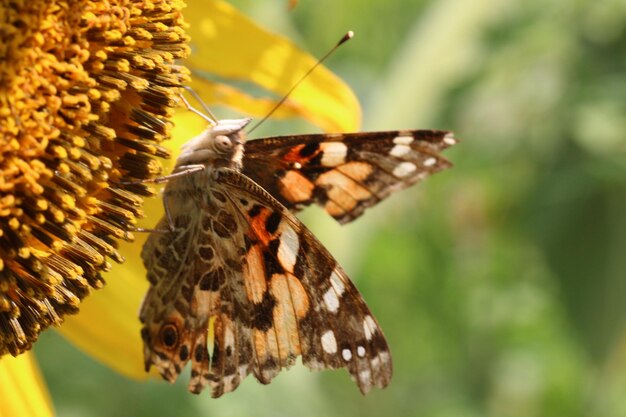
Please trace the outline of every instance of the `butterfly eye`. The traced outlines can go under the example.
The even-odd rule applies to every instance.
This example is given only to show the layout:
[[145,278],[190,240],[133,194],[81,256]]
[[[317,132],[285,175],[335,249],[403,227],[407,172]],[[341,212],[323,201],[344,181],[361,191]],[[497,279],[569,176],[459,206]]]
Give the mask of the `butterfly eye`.
[[219,135],[215,137],[215,139],[218,149],[223,150],[229,150],[232,148],[233,144],[231,140],[231,139],[224,135]]
[[162,326],[160,330],[159,336],[161,341],[167,348],[171,348],[177,345],[178,339],[178,331],[175,325],[171,324],[167,324]]

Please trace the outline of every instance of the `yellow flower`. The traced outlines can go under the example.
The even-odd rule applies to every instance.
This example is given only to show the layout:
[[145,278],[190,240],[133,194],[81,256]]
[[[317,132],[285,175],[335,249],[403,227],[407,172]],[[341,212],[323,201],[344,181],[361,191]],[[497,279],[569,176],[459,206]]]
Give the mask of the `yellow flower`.
[[[61,323],[65,314],[75,313],[83,297],[105,284],[100,273],[110,269],[109,259],[119,262],[124,260],[116,249],[118,239],[132,240],[129,230],[141,214],[142,195],[150,194],[146,187],[115,185],[121,177],[141,179],[160,174],[160,166],[155,157],[169,154],[159,143],[169,135],[170,126],[168,121],[180,84],[187,80],[187,70],[173,65],[174,59],[185,57],[189,49],[179,5],[173,4],[150,9],[132,4],[114,7],[99,1],[24,1],[4,2],[0,34],[5,63],[0,74],[1,83],[0,208],[0,355],[21,353],[29,349],[44,328]],[[166,19],[171,21],[169,27],[160,22]]]
[[[138,235],[136,242],[118,244],[117,239],[132,240],[131,229],[142,214],[142,197],[152,193],[145,185],[120,185],[121,177],[139,179],[161,175],[163,169],[154,157],[166,157],[204,124],[200,117],[178,116],[174,143],[160,143],[171,135],[170,119],[180,84],[187,81],[189,72],[173,60],[186,57],[189,49],[181,15],[182,2],[173,0],[135,2],[65,1],[22,0],[0,4],[0,45],[6,63],[0,68],[0,170],[0,224],[0,354],[27,351],[43,329],[65,320],[59,331],[92,356],[129,377],[145,378],[137,313],[147,282],[138,254],[146,236]],[[184,12],[195,51],[186,62],[194,72],[192,86],[209,103],[223,103],[257,117],[263,116],[315,61],[283,37],[262,30],[223,1],[199,1]],[[326,69],[320,67],[300,86],[274,116],[281,117],[300,116],[326,130],[355,130],[360,122],[358,103],[349,89]],[[0,415],[52,415],[51,406],[29,353],[13,358],[5,354],[0,360]],[[255,97],[227,84],[201,79],[207,73],[216,74],[222,79],[249,81],[275,94],[272,99]],[[144,207],[148,224],[154,224],[161,215],[161,202],[155,198]],[[111,268],[106,258],[122,261],[121,253],[128,260],[105,275],[107,287],[85,299],[91,288],[101,288],[104,283],[101,273]]]

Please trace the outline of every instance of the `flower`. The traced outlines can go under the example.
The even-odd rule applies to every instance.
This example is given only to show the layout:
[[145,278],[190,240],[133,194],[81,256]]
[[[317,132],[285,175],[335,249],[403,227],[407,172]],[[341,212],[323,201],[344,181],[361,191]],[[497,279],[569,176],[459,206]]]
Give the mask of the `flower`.
[[185,68],[174,65],[174,60],[188,54],[187,37],[183,30],[179,4],[156,3],[149,7],[142,3],[113,6],[103,1],[43,1],[13,2],[3,6],[2,41],[6,63],[0,76],[3,80],[2,103],[2,183],[0,189],[0,219],[2,234],[0,238],[0,354],[19,354],[29,349],[44,329],[61,323],[64,315],[77,312],[81,299],[105,284],[100,272],[110,269],[109,259],[119,262],[124,260],[116,248],[118,239],[133,240],[129,230],[141,214],[142,196],[151,194],[145,185],[120,185],[120,178],[144,179],[162,172],[156,156],[166,156],[170,152],[159,143],[169,135],[170,126],[168,122],[179,86],[188,78]]
[[[144,236],[138,236],[136,243],[117,243],[121,240],[131,241],[136,220],[143,216],[142,197],[154,194],[146,185],[127,182],[161,175],[163,171],[156,157],[170,157],[170,150],[161,143],[172,133],[170,118],[182,83],[190,79],[187,69],[173,62],[189,53],[188,38],[181,15],[182,2],[173,0],[140,2],[72,1],[36,1],[3,4],[4,19],[0,23],[0,42],[7,64],[1,69],[0,158],[4,182],[0,183],[0,260],[0,354],[19,354],[29,349],[44,328],[66,322],[59,330],[78,346],[120,372],[133,377],[144,377],[141,354],[137,308],[148,284],[138,256]],[[265,32],[223,1],[202,2],[202,12],[187,12],[191,37],[202,40],[202,47],[186,62],[198,73],[212,73],[232,80],[248,80],[276,94],[273,99],[255,97],[229,85],[195,76],[191,86],[209,103],[217,102],[236,107],[255,116],[263,116],[315,61],[284,38]],[[349,89],[326,69],[317,69],[275,114],[276,118],[299,115],[327,130],[354,130],[359,122],[358,103]],[[5,356],[0,360],[0,374],[10,376],[0,388],[3,400],[0,411],[15,412],[14,404],[33,404],[32,415],[51,415],[51,409],[31,355]],[[202,128],[202,120],[181,115],[174,148],[192,136],[190,125]],[[161,217],[161,204],[157,199],[146,206],[146,216],[152,224]],[[106,275],[111,266],[106,258],[121,262],[122,254],[129,260]],[[103,287],[106,276],[107,286],[89,298],[90,289]]]

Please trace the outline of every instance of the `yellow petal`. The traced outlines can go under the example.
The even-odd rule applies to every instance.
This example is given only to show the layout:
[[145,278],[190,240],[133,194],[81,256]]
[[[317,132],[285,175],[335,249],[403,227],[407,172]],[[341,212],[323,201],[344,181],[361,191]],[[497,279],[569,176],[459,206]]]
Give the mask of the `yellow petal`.
[[[194,78],[190,85],[206,103],[215,103],[240,110],[260,118],[266,115],[269,111],[276,104],[276,100],[254,97],[232,86],[221,83],[214,82],[198,78]],[[288,99],[272,114],[272,118],[281,119],[299,117],[305,118],[306,108],[294,101]]]
[[31,352],[27,352],[17,357],[5,356],[0,359],[0,416],[22,416],[45,417],[54,415],[49,395],[41,376],[37,365]]
[[[212,73],[228,79],[250,81],[276,94],[279,99],[292,87],[301,76],[315,64],[317,60],[301,50],[286,38],[269,32],[261,28],[230,5],[222,1],[212,0],[201,2],[193,2],[186,11],[185,16],[190,25],[188,31],[191,35],[194,51],[188,61],[196,83],[200,82],[202,72]],[[289,96],[292,108],[305,119],[328,131],[353,131],[359,128],[361,115],[358,101],[351,90],[337,77],[324,67],[319,67]],[[264,116],[271,108],[271,102],[259,110],[255,105],[244,109],[245,102],[236,106],[258,117]]]
[[[165,172],[171,172],[174,166],[175,160],[179,153],[180,147],[192,138],[200,133],[208,127],[207,122],[197,115],[188,111],[178,111],[173,118],[174,128],[172,131],[172,140],[168,144],[172,152],[172,158],[164,163],[164,168]],[[149,208],[146,208],[147,216],[151,217],[156,216]],[[152,221],[156,223],[157,219],[153,218]],[[161,214],[163,213],[161,209]]]

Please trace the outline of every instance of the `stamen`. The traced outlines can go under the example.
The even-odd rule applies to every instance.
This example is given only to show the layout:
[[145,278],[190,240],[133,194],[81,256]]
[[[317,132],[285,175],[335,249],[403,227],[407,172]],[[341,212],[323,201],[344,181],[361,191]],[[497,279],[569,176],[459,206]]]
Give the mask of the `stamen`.
[[120,184],[120,179],[130,177],[142,180],[159,175],[162,169],[156,157],[168,157],[171,153],[160,143],[170,136],[171,125],[168,119],[173,114],[182,85],[189,80],[189,70],[173,62],[188,55],[189,49],[180,11],[181,1],[130,2],[128,7],[96,1],[91,13],[68,1],[33,0],[28,2],[14,2],[3,8],[5,30],[0,30],[0,43],[5,47],[0,74],[0,157],[5,162],[0,169],[0,356],[9,353],[16,355],[30,348],[42,330],[63,320],[64,315],[76,312],[81,299],[105,284],[100,274],[110,268],[109,258],[118,263],[123,260],[115,248],[117,239],[133,240],[132,231],[137,218],[142,216],[142,197],[155,194],[144,184]]

